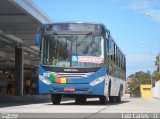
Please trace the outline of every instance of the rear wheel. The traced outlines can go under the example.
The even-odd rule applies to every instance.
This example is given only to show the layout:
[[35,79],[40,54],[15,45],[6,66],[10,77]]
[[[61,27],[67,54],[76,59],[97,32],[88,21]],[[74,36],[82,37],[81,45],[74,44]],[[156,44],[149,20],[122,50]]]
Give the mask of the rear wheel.
[[108,100],[109,99],[105,96],[101,96],[100,99],[100,104],[107,104]]
[[121,98],[122,92],[120,91],[118,96],[110,96],[109,98],[109,102],[114,103],[116,102],[119,103],[121,102]]
[[116,102],[119,103],[121,102],[121,97],[119,96],[116,97]]
[[111,94],[111,81],[110,79],[108,92],[109,97],[109,101],[110,103],[114,103],[116,100],[114,96],[110,96]]
[[62,96],[63,95],[57,94],[51,94],[51,99],[53,104],[60,104],[60,103]]
[[120,89],[119,94],[116,98],[116,102],[120,103],[121,102],[122,90],[121,91]]
[[86,102],[86,97],[76,97],[75,99],[75,103],[78,104],[82,104]]
[[109,96],[109,102],[113,103],[116,102],[116,97],[114,96]]

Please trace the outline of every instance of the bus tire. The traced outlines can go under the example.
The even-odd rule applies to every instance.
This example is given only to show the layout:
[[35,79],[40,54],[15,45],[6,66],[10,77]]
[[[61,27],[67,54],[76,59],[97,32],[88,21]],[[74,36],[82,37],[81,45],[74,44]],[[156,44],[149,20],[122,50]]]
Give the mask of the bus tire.
[[60,104],[62,96],[63,95],[57,94],[51,94],[51,99],[52,103],[56,105]]
[[121,97],[122,91],[120,89],[119,94],[116,98],[116,102],[119,103],[121,102]]
[[78,104],[82,104],[86,102],[86,97],[76,97],[75,99],[75,103]]
[[121,97],[119,96],[116,97],[116,102],[119,103],[121,102]]
[[100,104],[107,104],[108,101],[108,97],[106,96],[102,96],[98,99],[100,99]]
[[114,96],[109,96],[109,102],[112,103],[116,102],[116,97]]

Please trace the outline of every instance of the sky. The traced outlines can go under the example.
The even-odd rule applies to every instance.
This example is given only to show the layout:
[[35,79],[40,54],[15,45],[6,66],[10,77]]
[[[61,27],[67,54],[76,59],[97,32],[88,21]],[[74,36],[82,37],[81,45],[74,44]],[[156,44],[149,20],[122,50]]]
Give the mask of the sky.
[[68,22],[66,21],[73,22],[94,22],[103,23],[110,31],[112,36],[120,48],[126,56],[127,66],[127,76],[139,71],[145,71],[143,72],[149,71],[153,72],[156,68],[154,63],[156,56],[160,50],[160,0],[32,0],[42,11],[46,13],[49,18],[54,22]]

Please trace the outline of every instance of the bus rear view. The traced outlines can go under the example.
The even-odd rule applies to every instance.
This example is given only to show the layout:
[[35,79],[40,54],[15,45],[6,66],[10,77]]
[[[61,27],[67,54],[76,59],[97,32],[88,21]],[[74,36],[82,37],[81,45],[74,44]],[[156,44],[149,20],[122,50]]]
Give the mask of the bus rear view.
[[36,35],[36,40],[40,42],[40,58],[38,82],[39,86],[39,94],[51,94],[51,99],[54,104],[60,104],[61,98],[64,97],[70,97],[74,98],[76,103],[80,103],[85,102],[87,97],[99,97],[101,103],[104,104],[107,102],[108,92],[108,78],[107,74],[108,68],[107,58],[105,54],[107,54],[106,47],[107,46],[106,41],[107,36],[106,30],[104,26],[100,24],[78,23],[56,23],[52,24],[46,24],[39,28],[38,32]]

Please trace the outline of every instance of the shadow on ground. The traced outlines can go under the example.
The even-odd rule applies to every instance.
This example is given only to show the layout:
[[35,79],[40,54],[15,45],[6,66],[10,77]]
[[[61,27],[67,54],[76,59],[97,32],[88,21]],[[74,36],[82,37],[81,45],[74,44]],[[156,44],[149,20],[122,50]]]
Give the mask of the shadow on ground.
[[[117,105],[130,102],[131,101],[122,101],[119,103],[112,103],[108,102],[107,104],[100,104],[100,102],[95,100],[96,101],[87,101],[83,103],[78,104],[73,101],[71,102],[63,102],[59,105],[64,105],[62,106],[67,105],[78,105],[89,106],[93,106],[97,105],[101,106],[108,105]],[[46,105],[50,105],[55,106],[51,103],[49,104]]]
[[49,95],[37,95],[35,96],[0,96],[0,107],[6,107],[17,106],[26,105],[40,103],[49,103],[51,102],[50,97]]

